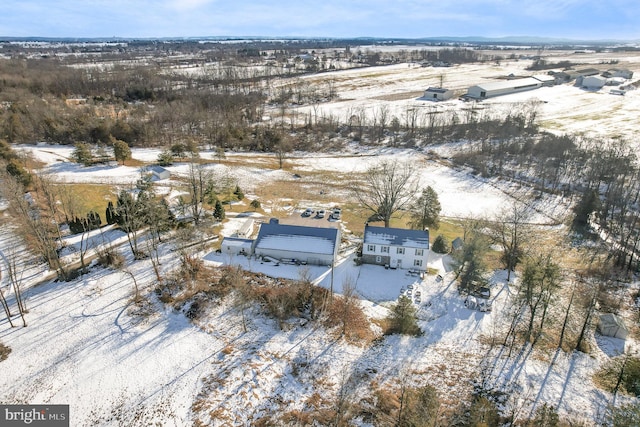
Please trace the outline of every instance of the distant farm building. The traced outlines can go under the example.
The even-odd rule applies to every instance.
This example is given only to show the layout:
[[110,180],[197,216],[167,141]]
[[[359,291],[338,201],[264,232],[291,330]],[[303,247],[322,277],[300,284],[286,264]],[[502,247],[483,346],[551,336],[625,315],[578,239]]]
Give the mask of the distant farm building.
[[580,87],[584,87],[584,80],[588,77],[597,76],[601,73],[598,69],[592,68],[589,68],[585,69],[577,70],[578,75],[576,78],[576,85]]
[[484,99],[498,96],[511,94],[536,89],[540,87],[544,84],[539,80],[532,77],[517,79],[505,80],[489,82],[470,87],[467,92],[466,97],[474,99]]
[[606,80],[605,85],[610,86],[618,86],[623,85],[626,83],[626,79],[622,77],[609,77],[611,78],[606,78]]
[[271,219],[269,223],[262,224],[255,242],[253,251],[256,256],[265,256],[284,261],[290,261],[320,265],[332,265],[337,257],[340,241],[340,230],[336,228],[326,228],[279,224],[278,219]]
[[426,90],[425,90],[423,98],[429,100],[442,101],[450,99],[454,96],[453,90],[437,87],[430,87]]
[[577,71],[573,70],[565,70],[567,71],[563,71],[552,74],[556,81],[556,84],[568,83],[569,82],[576,80],[580,75]]
[[171,175],[169,170],[166,169],[158,165],[151,165],[146,168],[147,172],[151,173],[154,180],[160,180],[169,179]]
[[555,77],[547,74],[542,74],[538,75],[534,75],[532,76],[534,79],[539,80],[542,84],[542,86],[551,86],[555,85],[556,81]]
[[629,332],[627,328],[623,322],[621,318],[612,313],[608,313],[600,316],[597,328],[599,333],[605,336],[613,337],[621,339],[626,339]]
[[606,83],[606,78],[596,75],[594,76],[588,76],[583,78],[581,83],[581,87],[585,87],[584,88],[593,90],[597,89],[601,89]]
[[603,73],[603,76],[608,77],[616,78],[617,77],[625,79],[632,79],[634,74],[633,71],[627,69],[613,68]]

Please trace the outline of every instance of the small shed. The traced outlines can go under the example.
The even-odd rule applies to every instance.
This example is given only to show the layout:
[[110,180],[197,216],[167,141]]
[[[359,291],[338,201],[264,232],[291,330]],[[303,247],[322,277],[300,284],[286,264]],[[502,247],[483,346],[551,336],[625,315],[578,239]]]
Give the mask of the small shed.
[[605,336],[613,337],[625,340],[629,332],[627,328],[621,318],[616,315],[612,313],[608,313],[600,316],[597,328],[599,333]]
[[244,238],[250,237],[253,233],[254,229],[254,221],[252,218],[248,218],[239,228],[236,233],[237,237]]
[[464,243],[462,239],[463,238],[457,237],[451,242],[452,251],[456,251],[462,249]]
[[147,167],[147,171],[150,172],[155,180],[160,180],[169,179],[171,175],[169,170],[168,170],[161,166],[157,165],[152,165]]
[[438,87],[430,87],[426,90],[425,90],[423,98],[428,100],[441,101],[447,100],[452,98],[454,94],[452,90],[444,88]]
[[254,242],[252,239],[248,239],[231,237],[224,237],[224,238],[221,244],[221,251],[223,254],[236,255],[252,255],[252,247]]

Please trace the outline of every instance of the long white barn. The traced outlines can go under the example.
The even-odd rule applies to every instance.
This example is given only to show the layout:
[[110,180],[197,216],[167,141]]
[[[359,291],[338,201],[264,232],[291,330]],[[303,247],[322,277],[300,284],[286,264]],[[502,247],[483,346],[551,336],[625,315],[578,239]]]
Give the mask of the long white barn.
[[540,88],[544,82],[532,77],[518,79],[494,81],[480,84],[470,87],[466,95],[467,97],[475,99],[484,99],[504,95]]
[[258,236],[254,244],[253,252],[257,256],[268,256],[280,260],[294,260],[317,265],[332,265],[336,259],[340,243],[340,230],[336,228],[323,228],[280,224],[278,220],[272,218],[269,222],[261,225]]

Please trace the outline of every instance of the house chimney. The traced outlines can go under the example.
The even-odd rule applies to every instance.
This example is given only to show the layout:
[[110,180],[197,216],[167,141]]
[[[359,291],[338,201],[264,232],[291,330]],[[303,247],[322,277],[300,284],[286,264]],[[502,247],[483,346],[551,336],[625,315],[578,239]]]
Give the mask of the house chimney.
[[277,218],[270,218],[269,223],[270,224],[279,224],[279,219]]

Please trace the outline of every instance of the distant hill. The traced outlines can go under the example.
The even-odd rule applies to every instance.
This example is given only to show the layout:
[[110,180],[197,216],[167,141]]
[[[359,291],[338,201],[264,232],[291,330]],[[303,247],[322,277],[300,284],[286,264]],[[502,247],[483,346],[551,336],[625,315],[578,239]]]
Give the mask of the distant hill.
[[62,43],[94,43],[161,40],[166,41],[226,41],[261,40],[265,41],[282,40],[290,41],[297,40],[322,40],[326,41],[335,40],[352,42],[387,43],[439,43],[446,42],[455,43],[488,44],[506,45],[510,44],[523,45],[535,45],[548,44],[573,46],[580,45],[597,45],[640,44],[640,40],[605,39],[599,40],[586,40],[562,38],[527,36],[488,37],[478,36],[441,36],[435,37],[413,38],[356,37],[352,38],[320,37],[276,37],[254,36],[213,36],[191,37],[164,37],[150,38],[112,37],[79,38],[73,37],[40,37],[36,36],[22,37],[0,36],[0,42],[39,42]]

